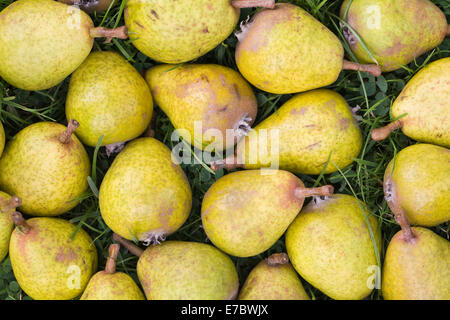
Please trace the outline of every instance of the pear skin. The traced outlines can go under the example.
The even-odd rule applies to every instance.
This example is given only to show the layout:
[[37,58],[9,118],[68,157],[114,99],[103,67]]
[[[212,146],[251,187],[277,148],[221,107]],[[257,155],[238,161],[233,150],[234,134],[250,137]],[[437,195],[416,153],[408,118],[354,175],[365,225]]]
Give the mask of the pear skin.
[[2,154],[4,149],[6,137],[5,139],[5,133],[4,128],[2,123],[0,121],[0,157]]
[[11,234],[14,228],[14,223],[12,219],[12,213],[14,213],[16,208],[20,206],[21,202],[20,198],[16,196],[11,196],[5,193],[0,191],[0,264],[8,253]]

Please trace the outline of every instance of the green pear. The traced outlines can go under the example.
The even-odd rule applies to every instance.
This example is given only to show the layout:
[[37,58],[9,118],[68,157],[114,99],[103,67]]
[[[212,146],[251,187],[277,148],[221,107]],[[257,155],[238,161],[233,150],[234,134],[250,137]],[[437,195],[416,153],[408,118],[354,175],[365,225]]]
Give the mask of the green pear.
[[396,119],[401,118],[386,126],[372,131],[372,138],[377,141],[387,138],[390,133],[396,129],[401,128],[404,134],[415,140],[440,145],[446,147],[450,147],[450,111],[448,107],[448,103],[450,99],[450,57],[432,62],[418,72],[407,84],[394,102],[391,108],[392,117]]
[[[367,63],[373,63],[375,58],[384,72],[396,70],[409,63],[417,57],[441,44],[446,36],[448,26],[445,15],[432,1],[426,0],[352,0],[351,4],[348,0],[344,0],[341,9],[341,18],[345,18],[346,23],[356,32],[357,36],[345,25],[344,30],[344,35],[351,49],[360,62]],[[357,37],[362,39],[368,50],[373,54],[372,58]]]
[[286,234],[286,246],[289,257],[295,269],[304,279],[330,297],[337,300],[358,300],[367,297],[372,291],[373,284],[371,276],[378,276],[378,259],[380,243],[377,220],[367,210],[364,203],[351,196],[342,194],[336,194],[324,199],[316,198],[306,206],[290,226]]
[[120,272],[116,272],[116,262],[118,253],[120,249],[120,244],[112,244],[109,248],[109,255],[106,264],[105,270],[97,273],[91,278],[83,294],[80,299],[83,300],[146,300],[143,294],[132,278],[127,274]]
[[12,233],[14,228],[14,224],[12,218],[12,213],[14,213],[16,208],[21,205],[21,201],[19,197],[15,196],[11,196],[1,191],[0,192],[0,262],[5,258],[8,253],[9,246],[11,233]]
[[157,243],[181,227],[188,217],[192,204],[192,193],[187,177],[180,166],[172,162],[171,152],[164,144],[153,138],[140,138],[128,143],[115,159],[105,176],[100,187],[99,198],[99,203],[101,214],[105,222],[114,232],[127,239],[143,241],[147,243]]
[[92,52],[79,68],[73,74],[70,81],[66,104],[66,119],[77,119],[80,124],[76,134],[84,144],[91,146],[96,146],[100,137],[103,135],[102,145],[115,145],[138,137],[146,130],[152,117],[153,109],[153,103],[151,94],[147,84],[137,70],[120,55],[115,52]]
[[184,0],[170,1],[148,0],[144,1],[138,0],[129,0],[126,4],[124,15],[126,25],[130,32],[130,38],[137,49],[152,59],[162,62],[176,64],[186,62],[202,56],[217,46],[231,34],[239,20],[240,8],[260,6],[265,7],[274,7],[274,0]]
[[47,122],[41,122],[35,123],[23,129],[12,138],[7,144],[0,160],[0,188],[9,194],[18,195],[22,201],[21,210],[25,213],[36,216],[56,216],[64,213],[75,207],[79,202],[78,198],[84,194],[88,187],[87,179],[90,174],[91,167],[87,152],[77,137],[72,134],[78,126],[78,122],[72,119],[67,127],[57,123]]
[[[150,86],[153,95],[157,104],[168,116],[175,128],[181,129],[180,134],[186,140],[199,149],[203,149],[207,146],[218,151],[230,148],[248,132],[256,117],[257,111],[257,100],[250,86],[237,72],[229,68],[214,64],[206,65],[197,65],[193,64],[180,66],[170,65],[160,65],[152,68],[146,74],[146,79]],[[233,139],[227,139],[227,130],[231,131]],[[196,124],[201,126],[196,133]]]
[[382,70],[376,65],[364,65],[344,60],[344,49],[338,38],[329,30],[312,16],[300,7],[287,3],[277,3],[274,9],[264,9],[255,14],[248,24],[241,26],[241,32],[237,34],[239,42],[236,51],[236,63],[242,75],[256,87],[264,91],[277,94],[287,94],[301,92],[326,86],[335,82],[342,70],[361,70],[379,76]]
[[211,242],[224,252],[237,257],[248,257],[262,253],[274,245],[277,240],[281,237],[300,211],[306,197],[318,195],[323,196],[332,194],[333,186],[325,186],[318,188],[306,188],[301,180],[291,173],[283,170],[268,170],[263,171],[257,170],[247,170],[230,173],[217,180],[210,188],[204,196],[201,209],[203,228]]
[[20,213],[14,212],[13,217],[16,228],[12,233],[9,247],[11,263],[15,278],[27,295],[36,300],[69,300],[75,298],[81,294],[97,268],[97,253],[96,248],[88,234],[82,229],[77,230],[76,226],[63,219],[53,218],[35,218],[25,221]]
[[60,2],[70,5],[76,5],[84,11],[88,13],[101,12],[106,11],[111,5],[111,7],[115,5],[115,0],[57,0]]
[[259,263],[249,274],[239,294],[239,300],[310,300],[309,296],[307,295],[299,278],[289,261],[288,255],[284,253],[279,254],[274,254]]
[[238,274],[232,261],[229,257],[214,247],[203,243],[178,241],[167,241],[161,244],[149,247],[144,251],[114,233],[114,239],[139,257],[137,265],[137,273],[148,300],[231,300],[236,298],[239,286]]
[[93,46],[94,37],[115,37],[123,39],[127,38],[126,28],[122,27],[117,29],[109,30],[103,27],[94,28],[91,18],[85,13],[76,7],[67,5],[53,0],[17,0],[0,12],[0,77],[15,87],[26,90],[42,90],[50,88],[60,83],[76,69],[87,57]]
[[212,163],[212,169],[225,168],[229,169],[240,167],[247,169],[254,169],[277,166],[281,169],[300,174],[309,174],[316,175],[320,174],[326,165],[325,173],[331,173],[350,165],[359,154],[362,146],[362,134],[350,108],[344,98],[339,94],[327,89],[318,89],[296,95],[289,100],[274,113],[256,126],[236,147],[236,154]]
[[387,166],[384,177],[384,189],[386,194],[390,194],[395,205],[401,207],[404,211],[409,222],[414,225],[426,226],[431,227],[446,222],[450,219],[450,199],[449,195],[450,177],[450,150],[443,147],[427,144],[416,144],[403,149],[395,157]]

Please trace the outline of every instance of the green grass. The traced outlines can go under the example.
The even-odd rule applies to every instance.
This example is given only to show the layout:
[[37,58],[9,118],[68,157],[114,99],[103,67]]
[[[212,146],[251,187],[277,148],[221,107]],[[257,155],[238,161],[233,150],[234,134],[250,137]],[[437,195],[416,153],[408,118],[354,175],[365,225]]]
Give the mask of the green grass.
[[[354,164],[335,173],[316,177],[300,175],[307,186],[330,183],[334,185],[337,193],[353,194],[366,203],[371,212],[377,217],[382,233],[381,262],[390,239],[399,229],[383,199],[382,182],[385,167],[395,153],[407,146],[416,143],[397,131],[386,141],[379,143],[372,141],[369,134],[372,129],[390,121],[389,109],[392,103],[408,80],[421,68],[431,62],[440,58],[450,56],[450,40],[448,37],[440,47],[420,57],[402,70],[384,74],[377,79],[364,73],[343,72],[335,83],[328,87],[344,95],[351,107],[360,106],[358,114],[361,118],[360,125],[365,139],[362,152]],[[3,123],[8,140],[23,128],[32,123],[40,121],[55,121],[66,124],[64,106],[68,83],[68,79],[56,87],[43,92],[28,92],[13,88],[0,79],[0,119]],[[90,182],[91,189],[83,196],[80,204],[70,212],[62,216],[83,228],[91,235],[98,250],[100,259],[99,266],[103,268],[106,260],[108,247],[112,242],[112,233],[101,218],[96,193],[102,179],[113,159],[107,157],[104,149],[87,148],[89,154],[95,163]],[[220,169],[215,175],[202,165],[183,165],[193,191],[193,207],[190,217],[181,229],[167,239],[208,242],[206,235],[201,227],[200,210],[202,198],[212,183],[225,173]],[[339,22],[337,18],[341,1],[313,0],[295,0],[282,2],[291,2],[299,5],[307,10],[339,36]],[[148,69],[155,63],[137,51],[129,41],[114,40],[110,45],[97,41],[94,47],[98,50],[114,50],[120,52],[140,71]],[[8,257],[0,266],[0,299],[28,299],[15,280]],[[220,46],[195,62],[200,63],[216,63],[236,69],[234,58],[236,38],[232,35]],[[269,94],[255,89],[259,104],[257,123],[272,113],[291,97]],[[285,251],[284,238],[281,238],[272,248],[260,255],[254,257],[234,259],[242,283],[252,268],[262,259],[275,252]],[[169,148],[173,147],[170,137],[174,129],[166,116],[156,107],[156,120],[155,124],[156,138],[164,142]],[[111,27],[123,24],[123,3],[112,8],[107,14],[99,14],[93,18],[96,25]],[[121,249],[118,261],[118,270],[128,273],[136,280],[135,269],[137,258]],[[316,299],[328,299],[321,292],[304,282],[307,292]],[[450,3],[446,0],[435,0],[434,2],[443,9],[446,15],[450,17]],[[432,229],[448,239],[449,224],[444,224]],[[374,290],[369,299],[381,299],[380,290]],[[0,0],[0,10],[10,4],[13,0]],[[246,9],[242,11],[241,19],[243,20],[254,11]]]

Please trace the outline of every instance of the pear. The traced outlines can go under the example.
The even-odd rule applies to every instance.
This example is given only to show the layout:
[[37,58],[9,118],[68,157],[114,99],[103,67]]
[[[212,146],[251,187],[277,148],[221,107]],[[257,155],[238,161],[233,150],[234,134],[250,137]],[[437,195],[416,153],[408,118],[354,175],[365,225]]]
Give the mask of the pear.
[[383,72],[394,71],[411,62],[417,57],[441,44],[446,36],[448,26],[445,15],[432,1],[424,0],[352,0],[351,4],[349,0],[344,0],[341,9],[341,19],[346,15],[346,23],[356,32],[357,37],[348,27],[344,27],[344,35],[351,49],[360,62],[367,63],[375,62],[357,38],[360,37],[381,67]]
[[328,29],[308,13],[299,7],[288,3],[277,3],[274,9],[264,9],[255,14],[249,23],[241,26],[241,32],[237,34],[239,42],[236,51],[236,63],[242,75],[256,87],[264,91],[277,94],[287,94],[301,92],[326,86],[335,82],[342,70],[359,70],[371,73],[377,77],[382,73],[378,65],[364,65],[344,60],[344,49],[338,38]]
[[236,298],[239,286],[238,274],[232,261],[229,257],[214,247],[203,243],[178,241],[168,241],[155,246],[149,247],[144,251],[114,233],[114,239],[140,258],[137,264],[137,273],[148,300],[231,300]]
[[448,102],[450,99],[450,57],[432,62],[418,72],[407,84],[394,102],[391,108],[392,117],[396,119],[401,118],[386,126],[372,131],[372,138],[377,141],[387,138],[390,133],[396,129],[401,128],[404,134],[415,140],[440,145],[446,147],[450,147],[450,112],[448,106]]
[[12,218],[12,213],[15,212],[15,209],[20,206],[21,202],[20,198],[16,196],[11,196],[5,193],[0,191],[0,262],[5,258],[8,253],[10,238],[12,232],[14,228],[14,224]]
[[[199,149],[209,146],[217,151],[230,148],[248,132],[256,117],[257,111],[257,103],[256,98],[250,86],[237,72],[229,68],[214,64],[180,65],[160,65],[152,68],[146,74],[146,79],[150,86],[153,95],[158,106],[167,114],[175,128],[181,129],[180,134],[187,141]],[[196,131],[196,121],[201,127]],[[231,139],[226,139],[229,129]]]
[[232,33],[239,19],[241,8],[260,6],[261,7],[274,7],[274,0],[184,0],[170,1],[148,0],[144,1],[136,0],[129,0],[126,4],[124,15],[126,25],[130,32],[130,38],[137,49],[152,59],[162,62],[176,64],[186,62],[202,56],[217,46]]
[[33,300],[67,300],[75,298],[81,294],[97,268],[97,253],[96,248],[88,234],[82,229],[77,230],[76,226],[63,219],[42,217],[30,219],[25,221],[19,212],[15,212],[12,217],[17,229],[12,232],[9,250],[12,268],[15,276],[20,286]]
[[111,5],[111,7],[116,3],[112,4],[116,0],[57,0],[60,2],[70,5],[75,5],[82,9],[84,11],[88,13],[101,12],[108,10],[108,9]]
[[373,272],[378,276],[378,268],[377,257],[380,247],[380,240],[377,221],[368,211],[364,203],[351,196],[342,194],[336,194],[324,199],[316,198],[306,206],[290,226],[286,234],[286,246],[289,257],[295,269],[304,279],[330,297],[337,300],[359,300],[365,298],[371,293],[373,284],[370,280]]
[[4,128],[2,123],[0,121],[0,157],[2,154],[4,149],[5,143],[5,133]]
[[85,145],[96,146],[100,137],[104,135],[101,145],[115,145],[138,137],[146,130],[152,117],[153,107],[152,97],[147,84],[135,68],[120,55],[115,52],[92,52],[79,68],[73,74],[70,81],[66,104],[66,119],[77,119],[80,124],[76,134]]
[[443,147],[427,144],[416,144],[403,149],[395,157],[388,165],[385,171],[384,180],[384,187],[385,193],[392,195],[392,201],[404,211],[409,222],[414,225],[426,226],[431,227],[446,222],[450,219],[450,199],[449,195],[450,177],[450,150]]
[[80,300],[146,300],[143,294],[132,278],[127,274],[120,272],[116,272],[116,261],[120,248],[120,244],[112,244],[109,248],[109,255],[106,264],[105,270],[97,273],[91,278]]
[[126,39],[126,27],[110,30],[103,27],[94,28],[93,22],[89,16],[78,8],[51,0],[17,0],[0,12],[0,77],[15,87],[26,90],[44,90],[52,87],[60,83],[76,69],[87,57],[93,46],[94,38],[101,37]]
[[209,239],[221,250],[231,255],[239,257],[250,257],[261,253],[270,248],[283,234],[302,208],[305,198],[316,195],[325,196],[333,193],[333,187],[328,185],[317,188],[306,188],[301,180],[291,173],[283,170],[267,170],[263,172],[259,170],[247,170],[230,173],[217,180],[210,188],[205,195],[202,203],[201,212],[203,227]]
[[71,120],[67,127],[57,123],[47,122],[41,122],[35,123],[23,129],[12,138],[7,144],[0,160],[0,188],[6,192],[20,197],[22,201],[21,210],[25,213],[36,216],[56,216],[64,213],[72,209],[79,203],[78,198],[87,190],[88,184],[87,179],[90,173],[90,160],[82,144],[73,133],[78,126],[77,121]]
[[242,167],[246,169],[254,169],[277,166],[281,169],[300,174],[309,174],[316,175],[320,174],[326,165],[325,173],[331,173],[351,164],[359,154],[362,146],[362,134],[350,108],[344,98],[339,94],[327,89],[318,89],[304,93],[298,94],[289,100],[274,113],[256,126],[236,147],[236,154],[212,163],[213,169]]
[[274,254],[259,263],[249,274],[239,294],[239,300],[310,300],[302,285],[302,284],[290,262],[288,256],[285,252],[280,254]]
[[127,239],[143,241],[147,244],[154,243],[164,240],[166,236],[176,231],[187,220],[192,204],[192,194],[188,180],[180,166],[172,162],[171,152],[164,144],[153,138],[147,137],[137,139],[127,144],[115,159],[105,176],[100,187],[99,198],[100,211],[105,222],[114,232]]

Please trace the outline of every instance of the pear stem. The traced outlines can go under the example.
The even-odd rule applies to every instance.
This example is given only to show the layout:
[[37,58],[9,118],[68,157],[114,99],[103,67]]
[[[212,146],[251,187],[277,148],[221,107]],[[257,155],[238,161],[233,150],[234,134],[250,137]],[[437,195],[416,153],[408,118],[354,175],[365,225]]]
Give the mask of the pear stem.
[[372,139],[376,141],[380,141],[386,139],[393,131],[398,129],[402,127],[403,126],[402,121],[398,120],[396,121],[391,123],[383,127],[378,128],[373,130],[371,134]]
[[267,258],[267,263],[269,266],[284,265],[288,263],[289,262],[289,258],[287,254],[285,253],[275,253],[277,254],[273,254]]
[[379,66],[375,64],[361,64],[354,62],[346,60],[344,60],[343,63],[343,70],[348,70],[361,71],[366,72],[373,75],[373,76],[378,77],[380,76],[382,72],[380,66]]
[[111,42],[111,38],[126,39],[128,38],[128,31],[126,26],[122,26],[114,29],[110,29],[103,27],[99,27],[91,28],[90,31],[90,36],[93,38],[106,38],[105,44]]
[[114,274],[116,271],[116,263],[118,254],[120,249],[120,245],[118,244],[111,244],[109,248],[109,253],[105,268],[105,273],[110,274]]
[[28,225],[26,221],[23,217],[21,213],[16,211],[12,215],[12,219],[17,228],[22,232],[22,233],[27,234],[31,231],[31,227]]
[[321,187],[315,188],[310,188],[300,187],[295,189],[295,197],[299,199],[303,199],[307,197],[318,196],[328,196],[332,195],[334,191],[334,187],[331,185],[326,185]]
[[236,157],[233,155],[223,159],[210,163],[210,166],[213,171],[218,171],[216,170],[222,169],[231,170],[237,168],[243,168],[243,164],[238,164],[237,161]]
[[260,7],[264,8],[273,9],[275,8],[275,0],[233,0],[231,3],[233,7],[238,8],[247,8]]
[[72,135],[79,126],[79,122],[74,119],[71,119],[68,124],[67,130],[62,133],[59,138],[59,141],[62,143],[67,144],[70,142],[71,138]]
[[117,242],[119,243],[127,249],[133,254],[139,257],[143,254],[144,250],[143,250],[131,242],[122,238],[122,237],[115,233],[113,235],[113,239]]

